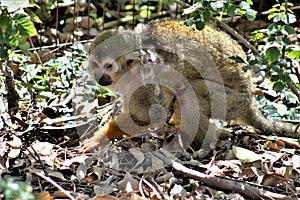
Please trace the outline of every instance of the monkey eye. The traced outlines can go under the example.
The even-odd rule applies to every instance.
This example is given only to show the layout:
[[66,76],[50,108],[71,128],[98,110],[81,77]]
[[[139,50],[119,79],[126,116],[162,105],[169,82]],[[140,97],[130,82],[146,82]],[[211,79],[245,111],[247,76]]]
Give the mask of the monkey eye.
[[135,61],[133,59],[129,59],[128,61],[127,59],[126,65],[129,66]]
[[91,64],[93,68],[98,68],[98,63],[94,61],[93,60]]
[[113,64],[107,63],[104,64],[104,69],[112,69],[113,66],[111,65]]

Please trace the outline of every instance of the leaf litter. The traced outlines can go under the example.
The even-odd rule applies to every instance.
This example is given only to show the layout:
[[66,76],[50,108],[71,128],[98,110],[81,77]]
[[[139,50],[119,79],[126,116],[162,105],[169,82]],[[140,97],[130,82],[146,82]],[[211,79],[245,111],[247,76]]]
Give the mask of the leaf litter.
[[167,125],[156,130],[145,131],[142,136],[126,138],[112,141],[91,153],[80,152],[78,148],[81,140],[93,134],[101,129],[101,125],[109,120],[117,100],[99,107],[95,93],[96,86],[86,81],[84,75],[72,83],[66,93],[50,95],[45,102],[33,104],[28,101],[23,101],[17,113],[13,116],[9,115],[7,104],[3,94],[0,99],[0,127],[1,131],[0,140],[0,169],[1,177],[9,177],[23,181],[32,186],[36,198],[41,199],[61,198],[80,199],[182,199],[216,198],[231,199],[297,199],[300,195],[300,183],[299,179],[300,161],[299,144],[296,139],[273,136],[265,136],[250,128],[223,122],[223,126],[233,134],[224,138],[220,138],[211,152],[205,156],[200,158],[203,152],[191,149],[169,152],[162,148],[175,132],[174,127]]

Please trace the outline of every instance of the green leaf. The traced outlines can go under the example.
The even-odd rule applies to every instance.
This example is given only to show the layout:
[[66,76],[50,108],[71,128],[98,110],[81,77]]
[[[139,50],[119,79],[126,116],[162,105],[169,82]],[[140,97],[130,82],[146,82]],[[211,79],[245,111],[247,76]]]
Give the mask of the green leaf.
[[232,146],[232,150],[235,157],[244,162],[252,162],[260,160],[262,160],[262,156],[242,147]]
[[244,10],[249,9],[250,9],[250,7],[249,3],[248,3],[244,1],[242,1],[239,5],[240,8]]
[[192,12],[189,16],[189,18],[193,19],[193,20],[201,18],[200,17],[200,13],[198,12]]
[[273,44],[276,40],[275,36],[271,35],[273,36],[271,36],[267,39],[267,43],[265,44]]
[[23,52],[24,53],[27,55],[29,54],[28,48],[29,50],[30,46],[29,42],[26,42],[21,44],[20,42],[19,47]]
[[246,0],[246,1],[249,5],[253,5],[253,1],[251,0]]
[[203,21],[204,22],[208,22],[211,18],[211,12],[208,10],[207,10],[202,13]]
[[[278,9],[274,7],[272,8],[267,11],[266,10],[266,14],[274,14],[274,13],[278,12]],[[271,15],[269,15],[269,16],[270,16]]]
[[185,20],[185,24],[188,26],[190,26],[194,24],[196,22],[191,18],[189,18]]
[[254,41],[258,41],[264,38],[264,33],[260,32],[258,32],[253,35],[253,39]]
[[287,49],[286,54],[293,59],[300,59],[300,50],[288,50]]
[[272,13],[268,15],[268,20],[269,20],[273,18],[278,14],[276,13]]
[[282,14],[281,13],[277,13],[274,17],[273,19],[273,23],[274,21],[275,23],[281,21],[282,17]]
[[291,82],[291,78],[290,78],[289,74],[285,74],[287,73],[283,74],[281,77],[281,80],[286,83],[290,83]]
[[11,36],[16,37],[19,33],[18,27],[14,24],[10,24],[7,28],[7,33]]
[[37,35],[37,32],[33,23],[33,22],[28,19],[22,19],[18,21],[18,28],[20,31],[20,35],[25,36],[33,36]]
[[9,59],[8,58],[8,49],[5,45],[1,45],[0,48],[0,61],[5,60]]
[[253,21],[256,17],[257,11],[256,11],[252,9],[246,9],[246,16],[248,20]]
[[275,84],[274,82],[273,89],[274,90],[277,92],[281,92],[284,88],[285,87],[283,83],[281,82],[276,82]]
[[271,64],[278,60],[279,56],[280,56],[280,52],[278,48],[276,47],[271,47],[267,49],[266,52],[266,57],[269,65],[270,64]]
[[232,16],[236,16],[239,10],[237,7],[233,6],[229,7],[227,11],[228,15],[232,17]]
[[286,46],[291,45],[291,41],[287,38],[282,38],[280,43],[281,45]]
[[32,10],[28,9],[25,11],[27,11],[29,15],[31,20],[34,22],[42,24],[43,23],[40,19]]
[[132,10],[133,9],[133,5],[129,4],[125,6],[125,10]]
[[280,30],[283,35],[288,35],[296,33],[295,32],[292,26],[285,25],[281,27],[281,30]]
[[150,16],[151,16],[151,11],[149,10],[142,10],[139,14],[140,18],[145,19]]
[[17,38],[14,38],[9,41],[9,45],[12,47],[17,47],[19,44],[19,42]]
[[1,24],[0,22],[0,28],[5,28],[11,24],[12,24],[12,20],[10,16],[7,15],[2,13],[0,16],[0,20]]
[[23,13],[15,13],[13,17],[13,20],[18,21],[24,19],[29,19],[29,16],[27,14]]
[[197,30],[201,30],[205,27],[205,23],[201,21],[198,21],[195,23]]
[[272,35],[277,33],[278,29],[278,26],[275,24],[274,23],[270,24],[267,28],[268,32],[268,34]]
[[279,76],[277,75],[271,75],[270,79],[272,82],[276,82],[280,80]]
[[291,24],[296,22],[297,20],[295,15],[288,13],[289,14],[285,14],[282,21],[286,23],[287,24]]

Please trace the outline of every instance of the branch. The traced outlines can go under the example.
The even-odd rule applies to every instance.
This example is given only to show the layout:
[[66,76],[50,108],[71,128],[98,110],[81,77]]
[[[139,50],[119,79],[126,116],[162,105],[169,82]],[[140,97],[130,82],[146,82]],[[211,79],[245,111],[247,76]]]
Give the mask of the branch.
[[232,28],[225,23],[221,21],[217,20],[215,22],[221,27],[228,32],[233,36],[239,40],[237,41],[239,41],[252,51],[254,54],[258,55],[259,53],[259,51],[244,38]]
[[202,182],[206,185],[214,188],[223,190],[234,191],[248,197],[248,198],[255,199],[286,199],[284,200],[291,199],[296,199],[294,198],[286,195],[280,194],[275,193],[254,187],[249,185],[249,184],[227,179],[220,177],[211,176],[188,168],[177,162],[173,161],[172,164],[173,169],[177,171],[179,173],[184,175],[188,177],[194,178]]

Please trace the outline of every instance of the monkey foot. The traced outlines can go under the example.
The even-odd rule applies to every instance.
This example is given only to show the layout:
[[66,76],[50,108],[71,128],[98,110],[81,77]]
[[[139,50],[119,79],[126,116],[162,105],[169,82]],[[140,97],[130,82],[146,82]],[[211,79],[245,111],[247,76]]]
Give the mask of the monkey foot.
[[106,145],[112,140],[117,138],[126,136],[126,132],[125,134],[116,124],[115,121],[114,121],[107,123],[105,126],[96,132],[94,133],[93,137],[90,138],[83,141],[79,148],[79,151],[84,152],[89,152],[96,149],[97,148],[102,147]]
[[90,152],[106,145],[109,144],[110,140],[104,135],[103,134],[99,135],[95,135],[92,137],[88,139],[83,140],[80,146],[79,147],[79,151],[82,152],[87,153],[85,152]]

